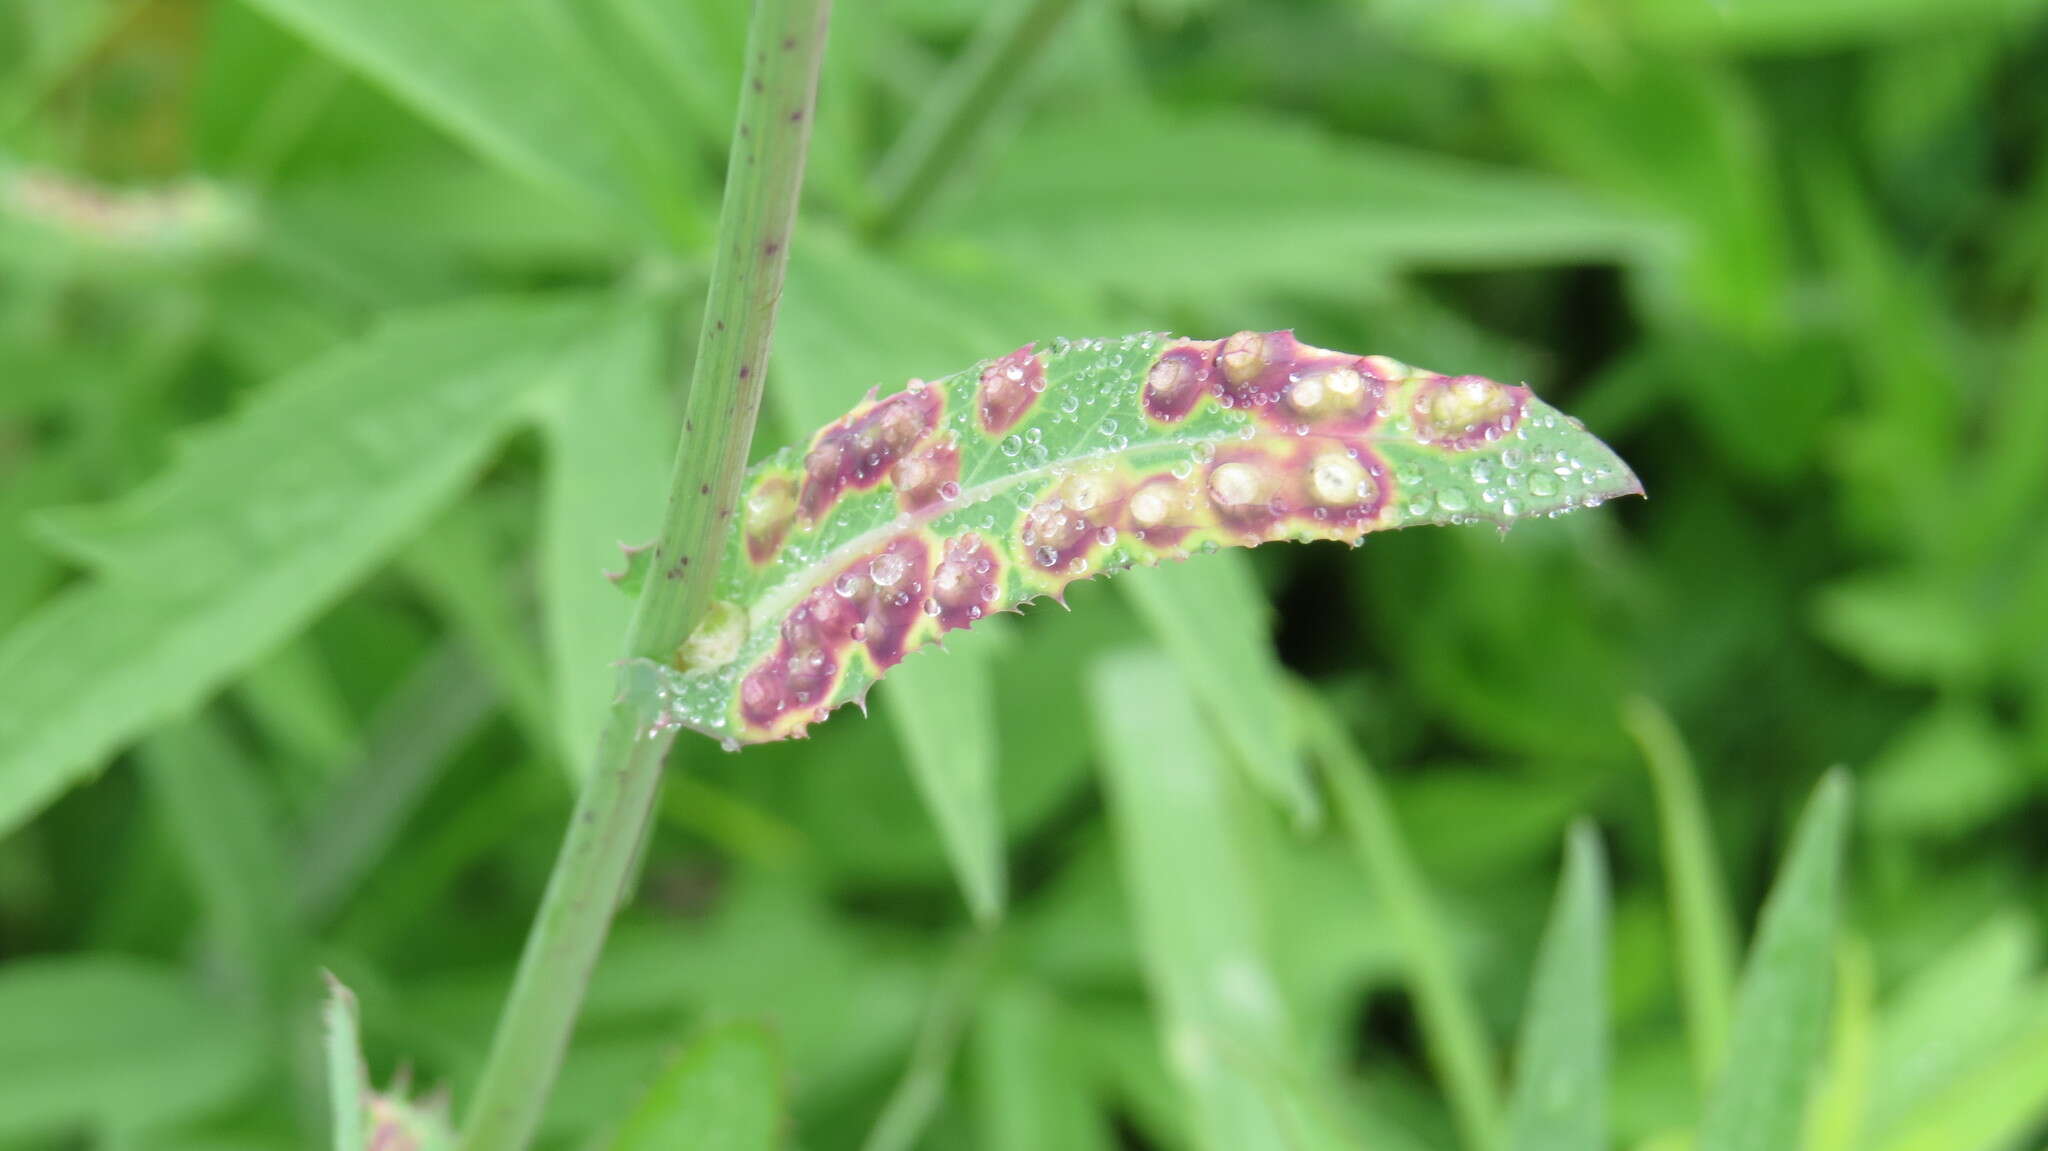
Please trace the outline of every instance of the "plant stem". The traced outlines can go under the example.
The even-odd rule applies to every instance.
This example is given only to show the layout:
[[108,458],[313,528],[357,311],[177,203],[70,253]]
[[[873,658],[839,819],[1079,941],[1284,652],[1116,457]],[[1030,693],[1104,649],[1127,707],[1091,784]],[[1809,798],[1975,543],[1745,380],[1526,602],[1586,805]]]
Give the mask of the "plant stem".
[[986,121],[1018,83],[1073,5],[1075,0],[1014,0],[993,10],[978,29],[972,41],[886,155],[875,176],[877,206],[872,229],[884,238],[899,233],[922,209],[959,160]]
[[667,662],[708,606],[715,571],[725,544],[758,411],[776,308],[780,299],[810,131],[831,0],[758,0],[749,34],[746,67],[709,290],[674,468],[666,520],[631,630],[627,654]]
[[[627,656],[667,662],[708,606],[752,437],[801,185],[831,0],[756,0],[711,279],[653,578],[644,587],[626,643]],[[577,1015],[584,991],[629,876],[657,794],[662,762],[673,737],[651,666],[629,660],[593,765],[526,945],[462,1134],[462,1151],[523,1151],[533,1138]]]

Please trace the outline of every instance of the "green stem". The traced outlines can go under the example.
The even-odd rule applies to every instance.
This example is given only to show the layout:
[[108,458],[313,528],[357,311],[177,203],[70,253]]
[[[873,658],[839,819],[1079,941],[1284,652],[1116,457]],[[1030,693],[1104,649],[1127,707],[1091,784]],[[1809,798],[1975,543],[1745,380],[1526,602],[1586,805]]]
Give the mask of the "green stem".
[[922,210],[992,114],[1012,91],[1073,5],[1075,0],[1015,0],[992,11],[978,29],[975,38],[898,138],[877,170],[875,185],[877,206],[872,227],[879,236],[895,236]]
[[[756,0],[712,274],[654,574],[643,590],[626,643],[627,655],[666,663],[708,606],[757,416],[777,302],[782,291],[832,0]],[[521,960],[462,1134],[461,1151],[523,1151],[533,1137],[579,1010],[581,998],[630,875],[657,794],[662,762],[674,734],[649,665],[630,662]]]

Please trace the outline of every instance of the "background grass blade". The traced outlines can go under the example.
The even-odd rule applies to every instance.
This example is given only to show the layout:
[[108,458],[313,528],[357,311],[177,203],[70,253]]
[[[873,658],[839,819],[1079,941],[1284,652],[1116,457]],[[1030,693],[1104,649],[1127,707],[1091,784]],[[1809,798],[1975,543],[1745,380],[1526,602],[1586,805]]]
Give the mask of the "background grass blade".
[[619,657],[633,603],[611,588],[601,573],[624,566],[619,546],[644,544],[654,537],[661,512],[661,493],[671,450],[665,433],[673,421],[648,417],[667,410],[661,384],[664,360],[655,309],[636,302],[623,310],[649,308],[641,323],[629,323],[584,376],[565,380],[542,399],[540,424],[549,449],[541,529],[541,582],[556,742],[562,761],[579,777],[587,770],[614,684],[609,665]]
[[1313,826],[1321,816],[1289,714],[1284,674],[1271,643],[1269,611],[1246,556],[1223,552],[1196,564],[1173,564],[1131,573],[1116,585],[1167,650],[1175,657],[1239,765],[1267,795],[1289,812],[1300,827]]
[[166,1124],[224,1105],[258,1078],[266,1053],[263,1035],[253,1019],[198,991],[183,972],[157,964],[109,955],[12,960],[0,974],[0,1066],[0,1138],[44,1144],[78,1128],[132,1132]]
[[659,1076],[627,1118],[609,1151],[769,1151],[784,1145],[785,1103],[784,1070],[776,1042],[764,1027],[734,1023],[709,1032],[694,1040]]
[[1609,1054],[1608,968],[1609,902],[1606,869],[1597,834],[1590,825],[1580,824],[1568,836],[1563,875],[1538,957],[1516,1056],[1516,1081],[1507,1119],[1507,1151],[1582,1151],[1603,1146],[1608,1138],[1606,1097]]
[[1646,698],[1634,697],[1625,705],[1624,724],[1640,749],[1650,772],[1659,818],[1660,838],[1682,999],[1696,1080],[1703,1086],[1713,1081],[1726,1039],[1734,996],[1736,935],[1696,774],[1679,732],[1662,709]]
[[1902,1127],[1876,1143],[1884,1151],[1990,1151],[2017,1146],[2039,1133],[2048,1115],[2048,981],[2037,981],[2029,1002],[2024,1004],[2011,1037],[1985,1053],[1969,1074],[1954,1080],[1910,1114]]
[[977,1100],[976,1145],[986,1151],[1041,1151],[1050,1147],[1068,1151],[1108,1151],[1112,1145],[1082,1068],[1085,1053],[1062,1025],[1066,1012],[1045,988],[1020,981],[999,984],[984,998],[969,1041]]
[[1343,1146],[1325,1131],[1294,1053],[1287,1014],[1261,947],[1256,900],[1233,822],[1233,794],[1188,684],[1173,659],[1151,650],[1106,655],[1091,673],[1092,711],[1126,889],[1132,904],[1142,964],[1155,1007],[1165,1057],[1184,1094],[1198,1145],[1211,1151],[1257,1151]]
[[324,1051],[328,1080],[333,1151],[362,1151],[365,1146],[364,1119],[366,1108],[367,1077],[360,1050],[358,1008],[354,994],[329,973],[326,977],[328,994],[323,1010]]
[[0,833],[16,825],[134,736],[194,702],[262,656],[368,573],[471,481],[536,392],[560,376],[583,371],[616,332],[584,304],[465,304],[392,321],[364,340],[277,382],[238,415],[192,438],[175,466],[156,481],[114,505],[46,517],[45,535],[101,577],[50,602],[0,640],[0,678],[14,685],[0,701]]
[[697,240],[704,235],[700,173],[684,163],[679,139],[664,130],[642,93],[624,82],[630,71],[604,65],[569,5],[539,0],[245,0],[300,33],[312,44],[364,73],[437,124],[509,170],[563,192],[588,208],[632,210],[645,220],[668,216],[674,235]]
[[1821,781],[1798,824],[1782,869],[1766,902],[1738,993],[1729,1038],[1729,1055],[1706,1102],[1697,1151],[1772,1151],[1797,1145],[1810,1085],[1815,1082],[1825,1047],[1843,847],[1848,832],[1850,781],[1846,773],[1836,769]]
[[1311,752],[1317,760],[1342,828],[1354,849],[1400,945],[1404,978],[1414,999],[1430,1061],[1448,1098],[1463,1142],[1470,1149],[1493,1147],[1500,1124],[1500,1093],[1492,1044],[1470,995],[1423,878],[1403,838],[1391,806],[1369,762],[1360,754],[1324,705],[1304,687],[1295,695]]
[[1826,1076],[1806,1116],[1804,1151],[1853,1151],[1861,1144],[1862,1127],[1870,1100],[1876,1009],[1875,963],[1861,940],[1850,939],[1839,949],[1833,1029],[1828,1051]]
[[972,914],[985,925],[1001,917],[1005,899],[1006,873],[996,782],[995,710],[990,670],[982,652],[963,658],[951,651],[930,651],[908,660],[895,670],[888,706],[919,793],[932,816]]

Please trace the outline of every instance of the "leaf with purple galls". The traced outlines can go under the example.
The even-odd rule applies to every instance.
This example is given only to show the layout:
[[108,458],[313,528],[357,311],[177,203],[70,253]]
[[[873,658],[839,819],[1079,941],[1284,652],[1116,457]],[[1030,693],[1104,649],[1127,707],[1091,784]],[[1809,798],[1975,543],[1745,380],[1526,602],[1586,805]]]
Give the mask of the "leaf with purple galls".
[[965,371],[862,403],[798,447],[787,448],[749,470],[710,613],[677,652],[667,686],[676,722],[735,745],[796,736],[840,704],[854,701],[909,652],[990,614],[1063,592],[1071,581],[1222,548],[1285,540],[1358,540],[1371,532],[1414,525],[1489,521],[1501,527],[1642,492],[1630,468],[1581,425],[1520,387],[1311,347],[1282,330],[1201,342],[1154,334],[1023,348]]

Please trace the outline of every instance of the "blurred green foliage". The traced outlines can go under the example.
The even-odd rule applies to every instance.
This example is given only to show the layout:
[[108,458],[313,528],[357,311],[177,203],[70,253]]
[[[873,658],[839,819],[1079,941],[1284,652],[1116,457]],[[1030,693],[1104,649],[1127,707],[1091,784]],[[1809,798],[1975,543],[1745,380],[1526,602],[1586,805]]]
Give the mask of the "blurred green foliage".
[[[1622,451],[1652,496],[1550,524],[1378,536],[1365,548],[1267,548],[977,627],[799,745],[678,748],[638,892],[609,946],[546,1126],[551,1146],[657,1146],[690,1099],[717,1098],[735,1146],[757,1146],[774,1101],[794,1147],[1563,1147],[1604,1115],[1616,1148],[1782,1149],[1999,1151],[2048,1141],[2048,988],[2038,944],[2048,905],[2048,153],[2048,6],[2033,0],[1096,0],[1077,4],[920,212],[884,237],[874,175],[976,33],[975,0],[887,0],[838,12],[760,442],[782,443],[880,384],[942,373],[1037,337],[1295,326],[1310,341],[1531,383]],[[316,971],[328,966],[359,993],[371,1079],[468,1089],[554,851],[629,608],[597,575],[654,529],[734,100],[745,5],[730,0],[9,0],[0,4],[0,1147],[242,1151],[322,1145],[328,1121]],[[1365,822],[1272,805],[1244,769],[1300,755],[1364,784]],[[1336,731],[1279,727],[1286,668]],[[1584,1025],[1604,989],[1612,1034]]]

